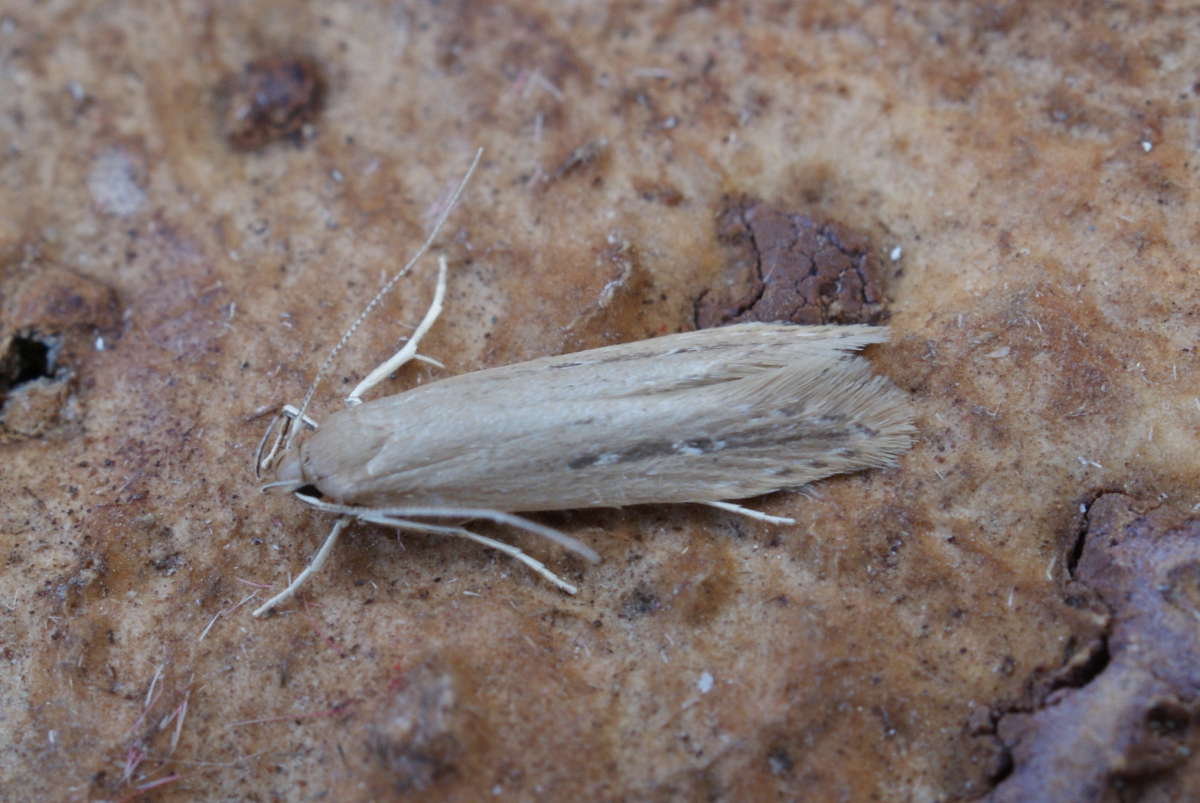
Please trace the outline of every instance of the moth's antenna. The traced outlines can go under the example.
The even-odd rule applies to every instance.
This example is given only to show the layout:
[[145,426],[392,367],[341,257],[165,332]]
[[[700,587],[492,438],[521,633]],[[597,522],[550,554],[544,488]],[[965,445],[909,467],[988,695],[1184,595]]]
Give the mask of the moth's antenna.
[[[348,328],[319,367],[299,409],[298,418],[302,418],[314,396],[320,382],[339,353],[362,323],[384,297],[388,294],[398,281],[407,274],[430,247],[456,205],[482,157],[483,148],[479,148],[476,152],[471,164],[451,196],[423,243],[403,267],[393,275],[371,300]],[[298,427],[291,427],[283,450],[290,448]]]

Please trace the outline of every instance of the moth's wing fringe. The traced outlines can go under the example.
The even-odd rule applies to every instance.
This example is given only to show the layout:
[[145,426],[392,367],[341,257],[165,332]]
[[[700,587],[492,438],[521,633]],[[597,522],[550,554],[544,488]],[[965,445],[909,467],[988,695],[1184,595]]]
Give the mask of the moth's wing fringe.
[[706,442],[725,445],[717,451],[725,477],[704,477],[700,466],[691,478],[688,463],[665,457],[659,467],[643,466],[647,473],[659,477],[672,476],[671,483],[678,487],[708,488],[709,493],[697,494],[691,501],[747,498],[787,488],[796,488],[831,475],[894,465],[896,458],[910,447],[915,430],[907,397],[886,378],[874,374],[869,362],[849,353],[842,359],[813,358],[710,389],[720,397],[719,403],[708,405],[721,421],[696,421],[696,432],[712,432]]
[[845,426],[850,439],[858,444],[854,456],[859,468],[894,465],[895,458],[911,446],[913,433],[912,411],[905,395],[887,378],[874,373],[869,363],[857,356],[848,356],[838,361],[797,363],[775,371],[766,372],[726,386],[729,406],[745,409],[748,418],[777,424],[781,436],[789,435],[789,429],[810,426]]

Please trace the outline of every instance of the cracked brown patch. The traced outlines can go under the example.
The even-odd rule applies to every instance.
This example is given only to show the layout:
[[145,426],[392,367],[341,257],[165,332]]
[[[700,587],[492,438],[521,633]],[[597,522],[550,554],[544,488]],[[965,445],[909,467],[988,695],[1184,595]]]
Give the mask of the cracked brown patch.
[[730,201],[717,217],[718,238],[731,254],[719,287],[702,292],[695,302],[695,324],[701,328],[751,321],[788,321],[800,324],[853,323],[877,323],[886,318],[880,282],[880,267],[867,238],[835,222],[819,222],[801,214],[786,212],[755,199],[743,198]]
[[1029,710],[1003,712],[973,726],[975,734],[993,734],[999,748],[993,769],[998,784],[987,799],[995,801],[1107,801],[1153,794],[1156,799],[1198,799],[1200,783],[1195,773],[1178,772],[1200,746],[1200,729],[1194,726],[1200,711],[1200,631],[1200,518],[1160,509],[1145,513],[1126,495],[1111,493],[1100,496],[1089,508],[1080,543],[1073,547],[1073,576],[1065,589],[1069,598],[1092,611],[1100,628],[1082,636],[1082,643],[1058,670],[1031,683]]

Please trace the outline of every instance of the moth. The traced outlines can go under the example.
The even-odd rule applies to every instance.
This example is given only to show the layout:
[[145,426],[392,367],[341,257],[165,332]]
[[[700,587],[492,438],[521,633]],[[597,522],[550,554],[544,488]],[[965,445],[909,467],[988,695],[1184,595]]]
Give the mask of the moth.
[[[776,523],[792,523],[730,502],[802,486],[830,475],[889,465],[911,445],[913,429],[907,397],[856,353],[863,347],[886,340],[886,328],[867,326],[805,326],[753,323],[682,333],[487,369],[435,381],[408,391],[362,403],[361,395],[417,355],[417,345],[442,309],[448,266],[442,257],[431,307],[403,348],[360,383],[342,408],[319,426],[305,414],[313,389],[299,408],[286,407],[264,435],[255,458],[258,472],[270,476],[263,489],[285,493],[339,518],[312,562],[288,587],[253,613],[259,617],[289,598],[323,564],[343,528],[355,520],[416,531],[461,536],[513,556],[569,594],[577,590],[523,550],[463,528],[466,520],[489,520],[539,534],[593,562],[599,556],[582,542],[516,513],[659,503],[698,503]],[[433,239],[444,218],[399,275],[408,271]]]

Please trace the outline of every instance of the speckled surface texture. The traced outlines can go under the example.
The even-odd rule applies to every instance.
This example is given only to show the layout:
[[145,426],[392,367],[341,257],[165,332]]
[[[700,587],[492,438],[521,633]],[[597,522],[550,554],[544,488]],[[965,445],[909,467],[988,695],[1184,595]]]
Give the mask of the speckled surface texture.
[[[1121,492],[1120,531],[1179,541],[1144,554],[1172,560],[1167,608],[1198,616],[1192,508],[1200,499],[1196,184],[1200,13],[1178,4],[343,2],[14,3],[0,9],[0,558],[0,794],[9,799],[697,799],[950,800],[1002,795],[1037,780],[1047,720],[1071,734],[1102,717],[1086,688],[1128,665],[1128,618],[1075,572],[1103,565],[1081,540],[1101,493]],[[389,272],[409,255],[479,146],[487,155],[435,249],[452,263],[447,311],[423,346],[452,372],[692,328],[701,297],[737,273],[719,224],[730,203],[758,204],[850,233],[875,263],[894,338],[867,357],[912,395],[921,440],[896,468],[822,481],[810,495],[775,494],[755,506],[800,520],[784,529],[702,509],[655,507],[544,516],[601,553],[597,567],[495,527],[581,587],[571,599],[503,557],[462,542],[352,527],[324,570],[281,615],[254,621],[248,610],[306,562],[329,523],[292,500],[258,495],[250,459],[270,405],[299,400],[320,358]],[[1101,750],[1081,773],[1089,800],[1170,800],[1197,788],[1196,678],[1172,687],[1170,704],[1131,700],[1110,710],[1151,713],[1152,746],[1183,756],[1166,761]],[[316,398],[316,417],[389,351],[424,311],[434,275],[428,259],[364,327]],[[445,374],[423,364],[402,370],[395,391]]]

